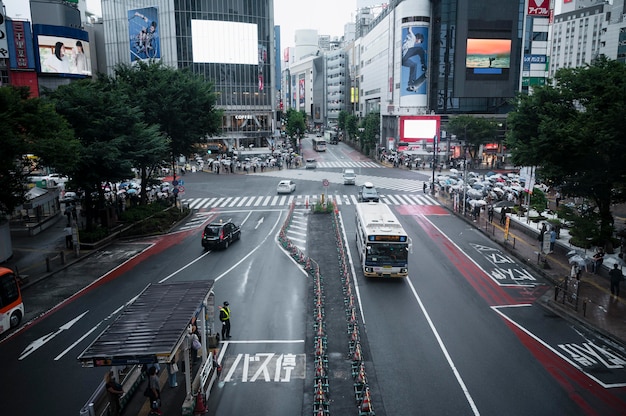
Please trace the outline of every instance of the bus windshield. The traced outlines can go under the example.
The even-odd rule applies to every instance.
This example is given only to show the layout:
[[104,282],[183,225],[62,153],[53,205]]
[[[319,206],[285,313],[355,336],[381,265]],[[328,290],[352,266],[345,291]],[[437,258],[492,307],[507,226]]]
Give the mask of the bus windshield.
[[400,244],[394,243],[376,243],[374,244],[368,244],[366,254],[366,263],[370,262],[375,263],[406,263],[408,258],[407,243]]

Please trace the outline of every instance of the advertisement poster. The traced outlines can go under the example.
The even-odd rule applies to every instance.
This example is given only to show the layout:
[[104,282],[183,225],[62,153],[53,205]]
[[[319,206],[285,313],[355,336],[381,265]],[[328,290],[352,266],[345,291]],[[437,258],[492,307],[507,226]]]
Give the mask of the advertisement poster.
[[59,36],[45,35],[38,35],[37,37],[40,67],[42,73],[55,74],[71,74],[84,75],[88,76],[92,75],[90,61],[90,50],[89,41],[78,39]]
[[428,28],[422,26],[402,27],[402,53],[401,82],[400,86],[401,96],[418,94],[427,95],[427,90],[428,50]]
[[304,74],[299,75],[298,83],[299,101],[299,106],[304,108],[305,104],[305,81]]
[[158,10],[155,6],[146,8],[129,10],[128,13],[129,29],[130,51],[131,62],[148,59],[160,59],[160,47],[158,17]]

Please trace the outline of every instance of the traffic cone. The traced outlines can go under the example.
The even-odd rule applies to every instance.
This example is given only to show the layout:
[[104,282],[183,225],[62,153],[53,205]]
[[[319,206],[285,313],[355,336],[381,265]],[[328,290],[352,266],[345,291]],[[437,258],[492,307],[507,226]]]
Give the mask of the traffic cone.
[[370,393],[369,388],[366,388],[363,400],[359,408],[360,413],[361,412],[372,412],[371,401]]
[[208,409],[204,401],[203,393],[200,390],[197,395],[196,405],[194,411],[194,415],[196,415],[203,414],[208,412]]

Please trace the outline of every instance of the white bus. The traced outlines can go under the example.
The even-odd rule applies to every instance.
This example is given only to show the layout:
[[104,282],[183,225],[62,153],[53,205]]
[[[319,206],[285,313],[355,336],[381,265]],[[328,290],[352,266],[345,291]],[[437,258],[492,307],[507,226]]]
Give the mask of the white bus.
[[388,205],[379,203],[356,203],[356,242],[359,253],[361,267],[366,277],[408,277],[408,256],[411,249],[411,240]]
[[313,143],[313,150],[320,152],[326,151],[326,140],[323,138],[316,137],[312,139]]

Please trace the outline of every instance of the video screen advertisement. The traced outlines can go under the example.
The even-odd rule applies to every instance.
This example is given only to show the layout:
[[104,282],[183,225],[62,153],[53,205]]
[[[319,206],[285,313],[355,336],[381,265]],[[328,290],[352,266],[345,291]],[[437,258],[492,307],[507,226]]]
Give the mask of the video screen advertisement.
[[92,75],[91,60],[91,54],[88,32],[78,29],[65,27],[45,25],[33,25],[33,32],[35,43],[37,71],[43,74],[57,75],[68,77],[86,77]]
[[139,60],[160,59],[160,46],[158,14],[158,7],[148,7],[139,9],[132,9],[128,11],[129,35],[129,46],[131,63]]
[[511,65],[511,47],[512,43],[511,39],[467,38],[466,63],[466,71],[467,79],[477,80],[500,79],[508,79]]
[[414,147],[430,144],[434,144],[435,136],[439,136],[441,120],[441,116],[434,115],[428,116],[400,116],[400,137],[398,147],[398,151],[410,150]]

